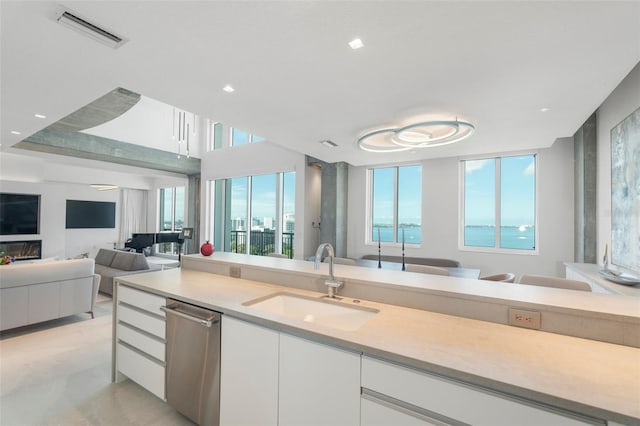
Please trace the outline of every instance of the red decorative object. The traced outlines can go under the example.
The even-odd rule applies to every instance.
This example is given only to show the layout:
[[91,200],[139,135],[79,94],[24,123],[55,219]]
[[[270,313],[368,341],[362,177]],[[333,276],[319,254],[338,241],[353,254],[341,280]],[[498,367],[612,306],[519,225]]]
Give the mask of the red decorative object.
[[210,256],[214,251],[214,247],[208,240],[204,243],[203,243],[200,249],[201,254],[204,256]]

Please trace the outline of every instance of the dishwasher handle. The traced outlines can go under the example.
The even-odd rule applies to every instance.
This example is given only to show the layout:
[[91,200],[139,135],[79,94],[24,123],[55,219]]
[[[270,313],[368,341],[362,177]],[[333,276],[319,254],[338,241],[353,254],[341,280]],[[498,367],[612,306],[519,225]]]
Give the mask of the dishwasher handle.
[[175,307],[169,306],[160,306],[160,310],[164,311],[165,313],[175,315],[188,320],[192,321],[209,328],[214,324],[218,323],[220,319],[205,319],[187,314],[179,311],[175,310]]

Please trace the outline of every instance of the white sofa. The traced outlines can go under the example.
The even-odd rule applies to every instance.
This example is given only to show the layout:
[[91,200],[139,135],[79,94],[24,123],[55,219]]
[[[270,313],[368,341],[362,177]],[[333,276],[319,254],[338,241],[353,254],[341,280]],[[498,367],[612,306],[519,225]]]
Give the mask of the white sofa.
[[95,274],[95,265],[93,259],[70,259],[72,260],[49,261],[30,263],[18,263],[0,266],[0,330],[4,330],[81,313],[90,313],[93,319],[93,311],[100,283],[100,275]]

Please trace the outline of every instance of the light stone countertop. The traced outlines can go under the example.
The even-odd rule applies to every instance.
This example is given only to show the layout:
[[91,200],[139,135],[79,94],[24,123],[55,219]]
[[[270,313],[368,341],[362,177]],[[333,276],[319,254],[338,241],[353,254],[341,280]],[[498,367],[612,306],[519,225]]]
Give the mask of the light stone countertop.
[[[386,304],[364,301],[358,305],[375,308],[381,311],[355,332],[343,331],[264,312],[242,304],[280,291],[314,296],[318,293],[182,268],[117,277],[117,281],[168,297],[172,297],[279,330],[383,358],[388,360],[490,389],[572,411],[625,424],[640,424],[640,349],[590,340],[525,329]],[[339,303],[353,303],[349,297]]]
[[[413,290],[421,292],[445,293],[464,299],[518,302],[521,307],[542,305],[548,310],[562,312],[583,311],[587,316],[626,322],[640,327],[640,299],[611,294],[601,294],[518,284],[493,282],[473,279],[441,276],[337,264],[333,266],[335,278],[346,282],[353,281],[365,282],[374,286],[400,286],[409,291]],[[231,264],[268,271],[281,271],[286,270],[287,274],[298,274],[305,277],[312,276],[324,280],[329,272],[328,264],[321,262],[319,270],[315,270],[313,262],[261,256],[244,255],[233,253],[217,252],[209,258],[198,255],[183,256],[183,263],[189,265],[189,269],[199,269],[197,265],[202,264],[206,268],[211,262]],[[338,291],[343,293],[346,287]]]
[[566,267],[582,276],[586,280],[595,282],[595,284],[614,294],[618,294],[626,296],[636,297],[640,297],[640,284],[632,285],[624,285],[610,281],[599,275],[599,271],[603,268],[600,265],[583,263],[564,262]]

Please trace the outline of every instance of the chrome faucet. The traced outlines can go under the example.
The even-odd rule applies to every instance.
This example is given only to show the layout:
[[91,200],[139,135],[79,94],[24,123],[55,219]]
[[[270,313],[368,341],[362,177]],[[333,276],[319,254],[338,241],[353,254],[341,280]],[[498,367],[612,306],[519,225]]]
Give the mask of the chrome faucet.
[[328,280],[325,280],[325,284],[328,288],[328,298],[336,298],[337,289],[343,285],[343,282],[335,280],[333,272],[333,258],[335,257],[334,250],[333,246],[329,243],[321,243],[316,252],[315,257],[314,269],[318,270],[323,255],[325,250],[326,249],[329,260],[329,275]]

